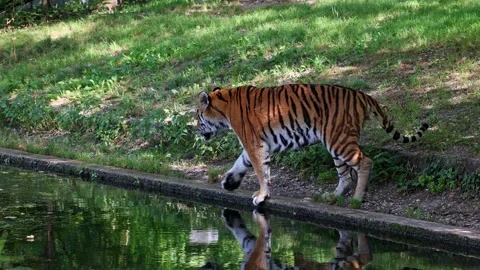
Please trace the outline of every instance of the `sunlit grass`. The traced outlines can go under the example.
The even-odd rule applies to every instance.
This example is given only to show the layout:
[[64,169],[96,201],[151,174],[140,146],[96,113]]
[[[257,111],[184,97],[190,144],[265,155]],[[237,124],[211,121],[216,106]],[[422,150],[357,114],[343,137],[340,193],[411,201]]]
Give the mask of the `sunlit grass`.
[[[143,6],[129,6],[112,15],[102,14],[0,34],[0,117],[5,129],[14,128],[30,132],[63,132],[74,141],[80,137],[93,135],[94,144],[114,145],[119,149],[129,148],[126,138],[131,136],[134,129],[140,130],[151,148],[159,145],[154,134],[160,132],[158,116],[161,110],[184,113],[192,111],[198,92],[218,86],[228,87],[249,84],[263,86],[287,83],[336,83],[367,91],[389,106],[399,128],[413,132],[424,120],[433,126],[420,144],[405,147],[413,150],[452,151],[455,146],[478,148],[480,125],[478,121],[480,59],[477,52],[480,39],[479,2],[473,0],[451,1],[402,1],[386,0],[364,1],[319,1],[313,4],[303,3],[277,4],[245,9],[234,1],[204,1],[170,0],[166,1],[151,1]],[[364,137],[369,145],[382,146],[391,140],[376,124],[368,126]],[[191,145],[200,143],[191,141],[188,149],[174,148],[178,153],[175,158],[192,157]],[[140,166],[125,163],[120,154],[107,163],[129,167]],[[162,148],[154,153],[161,160],[172,148],[162,141]],[[29,141],[30,151],[41,152],[43,141]],[[27,149],[13,138],[3,142],[4,146]],[[67,143],[64,150],[46,151],[52,154],[72,153]],[[85,147],[77,151],[95,152],[94,147]],[[187,127],[177,132],[194,132]],[[219,152],[228,150],[219,148],[207,151]],[[104,156],[115,156],[115,150]],[[141,160],[137,155],[129,158]],[[166,168],[170,161],[165,157]]]

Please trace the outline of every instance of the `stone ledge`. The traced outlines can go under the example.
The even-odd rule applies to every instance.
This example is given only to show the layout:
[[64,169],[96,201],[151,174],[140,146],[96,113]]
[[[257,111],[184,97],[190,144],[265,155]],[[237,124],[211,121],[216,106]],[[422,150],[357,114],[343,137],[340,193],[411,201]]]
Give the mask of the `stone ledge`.
[[[370,236],[413,245],[434,247],[441,250],[473,256],[480,257],[480,230],[458,227],[397,216],[327,205],[315,202],[276,196],[265,203],[262,207],[272,214],[316,224],[321,226],[347,230],[362,231]],[[0,148],[0,164],[35,170],[52,172],[76,176],[86,180],[129,188],[136,188],[154,192],[173,197],[229,207],[240,210],[253,210],[250,192],[240,190],[233,192],[223,191],[219,186],[181,179],[113,167],[87,163],[82,161],[70,160],[49,156],[38,155],[16,150]]]

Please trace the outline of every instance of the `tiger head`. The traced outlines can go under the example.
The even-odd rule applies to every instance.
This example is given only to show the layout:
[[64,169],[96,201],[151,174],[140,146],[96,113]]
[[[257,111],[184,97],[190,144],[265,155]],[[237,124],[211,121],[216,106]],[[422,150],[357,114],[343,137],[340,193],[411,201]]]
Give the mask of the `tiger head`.
[[198,119],[197,128],[201,135],[205,137],[208,140],[215,138],[216,133],[230,128],[230,124],[227,119],[225,114],[220,107],[214,105],[217,96],[214,95],[210,96],[205,92],[201,92],[199,95],[199,100],[197,109],[196,113]]

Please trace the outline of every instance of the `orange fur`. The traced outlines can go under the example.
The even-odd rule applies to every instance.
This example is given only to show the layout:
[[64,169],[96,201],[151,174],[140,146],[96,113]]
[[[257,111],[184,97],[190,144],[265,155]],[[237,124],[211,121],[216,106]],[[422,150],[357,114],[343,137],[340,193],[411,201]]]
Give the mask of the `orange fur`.
[[321,142],[333,157],[339,174],[339,183],[335,195],[344,195],[353,181],[358,180],[355,195],[357,199],[363,199],[367,188],[373,163],[362,152],[358,145],[361,129],[365,121],[374,116],[388,133],[392,133],[395,140],[403,138],[403,142],[417,141],[428,127],[425,123],[413,137],[402,136],[394,128],[393,123],[385,111],[372,97],[362,92],[341,86],[325,85],[292,84],[275,87],[260,88],[249,86],[216,90],[208,94],[202,91],[197,112],[199,123],[198,127],[201,134],[208,138],[215,135],[218,131],[229,128],[233,129],[245,149],[222,183],[223,187],[230,190],[237,188],[247,168],[252,165],[260,183],[260,190],[253,195],[255,206],[270,196],[268,185],[270,181],[270,154]]

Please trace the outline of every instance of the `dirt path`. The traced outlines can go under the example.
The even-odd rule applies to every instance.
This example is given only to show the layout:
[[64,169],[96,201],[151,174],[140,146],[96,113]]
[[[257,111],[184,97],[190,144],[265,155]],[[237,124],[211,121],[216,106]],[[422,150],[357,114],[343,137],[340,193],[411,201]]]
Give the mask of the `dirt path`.
[[[369,191],[367,195],[366,200],[360,208],[364,210],[402,216],[457,226],[480,229],[480,199],[463,199],[460,192],[454,191],[438,194],[434,194],[428,191],[407,192],[399,192],[393,183],[381,185],[375,185],[374,183],[369,186]],[[272,196],[282,196],[300,198],[311,201],[314,194],[322,194],[326,192],[332,192],[335,188],[334,184],[330,185],[320,186],[314,184],[310,181],[301,179],[296,175],[281,168],[272,168],[271,174],[273,182],[272,189]],[[187,178],[208,182],[207,169],[204,167],[197,167],[193,168],[180,170]],[[252,191],[258,190],[258,182],[252,170],[246,177],[239,188]],[[347,200],[353,195],[347,194]],[[212,183],[212,185],[220,185],[220,183]]]

